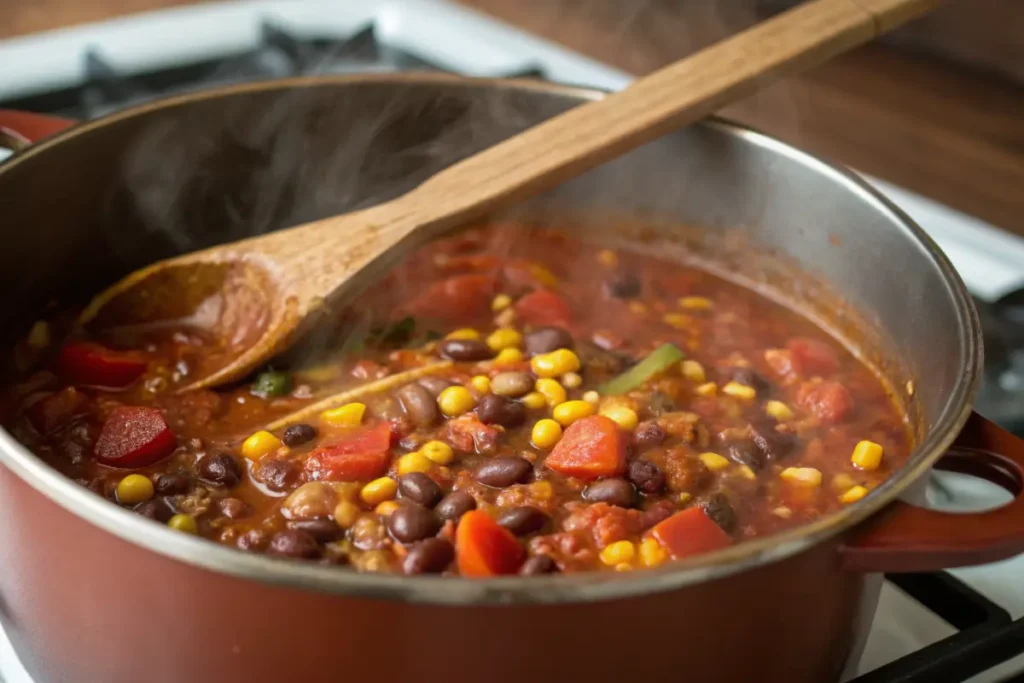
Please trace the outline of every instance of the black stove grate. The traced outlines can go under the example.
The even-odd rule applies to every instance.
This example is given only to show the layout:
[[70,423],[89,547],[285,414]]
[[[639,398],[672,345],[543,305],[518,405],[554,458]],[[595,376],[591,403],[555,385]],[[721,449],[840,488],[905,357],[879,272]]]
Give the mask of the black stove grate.
[[[83,55],[86,79],[81,85],[0,103],[0,107],[59,115],[79,119],[89,119],[156,98],[230,84],[302,75],[376,71],[445,71],[407,52],[382,44],[371,24],[345,38],[323,37],[297,37],[271,23],[263,23],[260,42],[254,49],[190,64],[129,76],[119,73],[104,58],[98,47]],[[888,579],[924,606],[959,630],[956,634],[859,677],[853,683],[958,683],[1024,652],[1024,619],[1012,621],[1007,612],[947,573],[890,575]],[[541,69],[494,75],[512,77],[545,77]],[[1023,674],[1012,681],[1024,683]]]

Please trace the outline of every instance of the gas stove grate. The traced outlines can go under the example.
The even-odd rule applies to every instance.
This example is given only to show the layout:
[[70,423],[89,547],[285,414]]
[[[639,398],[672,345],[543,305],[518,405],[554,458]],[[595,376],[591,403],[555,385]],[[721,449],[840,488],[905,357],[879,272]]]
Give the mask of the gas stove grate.
[[[957,633],[858,677],[848,683],[959,683],[996,666],[1024,652],[1024,618],[1012,621],[1008,612],[948,573],[887,574],[888,580],[918,602],[957,629]],[[1024,678],[1014,678],[1017,683],[1024,683]]]
[[[264,21],[261,27],[259,43],[254,49],[188,64],[128,76],[121,74],[105,60],[101,48],[92,48],[82,56],[85,80],[77,86],[17,99],[0,102],[0,107],[58,115],[79,120],[90,119],[161,97],[240,83],[308,75],[403,71],[446,71],[405,51],[387,45],[379,39],[372,23],[343,38],[321,36],[299,37],[270,22]],[[510,78],[543,77],[543,72],[537,68],[497,75]]]

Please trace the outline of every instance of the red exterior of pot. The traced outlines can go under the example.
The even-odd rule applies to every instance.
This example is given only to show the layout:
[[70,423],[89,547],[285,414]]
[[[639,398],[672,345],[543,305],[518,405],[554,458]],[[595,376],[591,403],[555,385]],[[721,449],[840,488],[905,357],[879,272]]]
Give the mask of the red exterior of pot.
[[660,681],[669,673],[693,681],[821,682],[838,680],[845,663],[861,649],[878,599],[878,582],[840,568],[835,540],[774,564],[677,591],[612,601],[544,606],[486,606],[452,607],[333,596],[268,585],[199,569],[120,540],[57,506],[0,466],[0,583],[5,627],[32,676],[44,683],[180,683],[184,681],[230,683],[443,681],[450,683],[549,681]]

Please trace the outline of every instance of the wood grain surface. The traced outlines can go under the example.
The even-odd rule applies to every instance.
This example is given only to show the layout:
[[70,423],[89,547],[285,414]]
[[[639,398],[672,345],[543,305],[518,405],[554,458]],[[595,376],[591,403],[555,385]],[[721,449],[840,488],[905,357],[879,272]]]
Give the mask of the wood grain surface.
[[[722,112],[813,152],[886,179],[1024,236],[1024,89],[1012,81],[946,61],[874,44],[768,89]],[[751,0],[629,0],[459,0],[469,6],[635,74],[647,73],[757,21],[758,3]],[[2,0],[0,38],[102,19],[120,14],[195,3],[201,0]],[[999,45],[1000,54],[1019,55],[1005,39],[977,41],[976,37],[1007,36],[1005,16],[1014,17],[1014,0],[956,0],[950,10],[937,12],[925,22],[942,26],[951,54],[991,52]],[[921,22],[908,29],[920,44]],[[996,7],[998,12],[982,11],[981,5]]]

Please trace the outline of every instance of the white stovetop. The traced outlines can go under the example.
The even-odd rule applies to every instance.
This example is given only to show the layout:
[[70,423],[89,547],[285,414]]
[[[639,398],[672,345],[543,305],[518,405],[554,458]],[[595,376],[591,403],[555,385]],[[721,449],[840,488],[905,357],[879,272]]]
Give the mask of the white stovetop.
[[[618,90],[630,82],[631,76],[445,0],[304,0],[259,0],[177,8],[0,42],[0,64],[6,65],[0,84],[0,100],[74,84],[84,79],[82,54],[90,47],[98,47],[107,61],[124,74],[191,61],[257,45],[261,22],[270,19],[280,27],[299,35],[348,35],[373,21],[378,39],[454,71],[480,76],[514,72],[540,65],[553,81]],[[875,179],[869,179],[929,232],[950,258],[973,294],[990,301],[1024,283],[1024,241],[940,204]],[[954,633],[953,628],[887,583],[859,671],[863,673]],[[1014,619],[1024,616],[1024,556],[1002,563],[952,571],[955,575],[1010,611]],[[4,635],[0,629],[0,683],[32,683]],[[999,498],[990,485],[958,477],[947,484],[956,490],[959,503],[990,502]],[[995,683],[1012,672],[1024,670],[1023,656],[973,679],[973,683]]]

